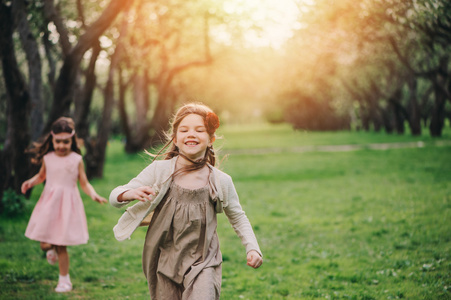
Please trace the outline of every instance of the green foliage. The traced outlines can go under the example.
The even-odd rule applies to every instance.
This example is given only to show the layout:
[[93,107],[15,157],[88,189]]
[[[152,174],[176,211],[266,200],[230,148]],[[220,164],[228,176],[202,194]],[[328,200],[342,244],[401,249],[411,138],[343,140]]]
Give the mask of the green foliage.
[[284,123],[284,118],[282,109],[277,109],[273,108],[267,111],[266,111],[264,116],[266,121],[272,124],[275,124]]
[[320,131],[345,130],[351,128],[351,121],[348,115],[341,116],[333,109],[328,101],[319,101],[313,97],[298,95],[298,100],[285,108],[285,120],[291,124],[296,129]]
[[[418,141],[419,137],[396,136],[361,132],[318,133],[294,132],[287,126],[268,126],[258,129],[242,128],[222,128],[223,153],[231,153],[221,166],[234,180],[242,205],[254,228],[264,255],[264,265],[257,271],[246,266],[244,249],[224,214],[218,215],[218,229],[224,261],[221,299],[398,299],[449,299],[451,295],[451,236],[449,230],[449,220],[451,212],[451,146],[436,144],[449,140],[449,128],[446,133],[447,139],[428,140],[424,137],[424,147],[334,152],[296,152],[291,146],[355,144],[365,144],[400,141]],[[69,247],[74,292],[60,296],[52,291],[57,284],[58,268],[47,263],[37,242],[31,241],[23,236],[27,223],[26,219],[0,220],[0,299],[148,299],[147,285],[141,267],[141,255],[146,228],[138,228],[130,241],[118,242],[113,238],[112,229],[123,211],[107,205],[102,206],[83,195],[91,239],[87,245]],[[100,194],[106,197],[114,186],[125,183],[141,171],[151,160],[147,155],[125,155],[119,142],[110,142],[104,179],[91,182]],[[280,152],[267,154],[250,154],[254,147],[270,149],[280,146]],[[35,204],[40,194],[40,186],[33,190],[31,199]]]
[[13,189],[8,189],[4,191],[3,196],[1,200],[1,205],[2,209],[1,213],[3,217],[15,217],[21,215],[25,212],[26,200],[24,196],[22,195],[17,194]]
[[[436,77],[445,76],[440,85],[443,90],[449,91],[450,66],[449,62],[451,22],[449,17],[451,9],[450,1],[428,1],[397,0],[383,1],[361,0],[345,0],[339,1],[317,0],[309,4],[303,4],[302,27],[294,32],[293,39],[287,43],[288,49],[285,67],[286,73],[279,78],[280,85],[284,90],[275,102],[284,106],[287,112],[286,120],[298,127],[311,129],[333,123],[340,125],[344,120],[356,127],[402,133],[403,123],[408,123],[411,129],[416,134],[422,120],[431,124],[431,135],[440,136],[442,128],[442,116],[448,114],[448,110],[441,104],[446,96],[431,92],[434,86]],[[338,114],[331,114],[331,108],[349,116],[349,120],[340,118]]]

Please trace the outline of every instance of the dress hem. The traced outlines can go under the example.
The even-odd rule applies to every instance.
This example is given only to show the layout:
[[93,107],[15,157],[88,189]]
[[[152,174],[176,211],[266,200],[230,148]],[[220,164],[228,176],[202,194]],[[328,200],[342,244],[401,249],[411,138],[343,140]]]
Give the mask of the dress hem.
[[83,242],[75,242],[67,243],[57,242],[46,240],[41,240],[34,238],[29,237],[25,235],[28,239],[39,242],[47,243],[52,245],[61,246],[71,246],[82,245],[87,244],[89,240],[87,240]]

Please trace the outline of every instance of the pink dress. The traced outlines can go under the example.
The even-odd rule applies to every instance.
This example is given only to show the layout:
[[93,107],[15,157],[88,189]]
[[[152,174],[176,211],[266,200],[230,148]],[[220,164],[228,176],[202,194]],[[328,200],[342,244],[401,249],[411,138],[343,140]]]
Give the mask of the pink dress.
[[55,152],[50,152],[43,157],[46,170],[46,180],[43,192],[33,211],[25,233],[25,236],[33,240],[49,243],[55,245],[73,245],[86,244],[89,238],[86,217],[82,200],[78,188],[78,168],[79,164],[82,159],[81,155],[74,152],[62,157],[55,154]]

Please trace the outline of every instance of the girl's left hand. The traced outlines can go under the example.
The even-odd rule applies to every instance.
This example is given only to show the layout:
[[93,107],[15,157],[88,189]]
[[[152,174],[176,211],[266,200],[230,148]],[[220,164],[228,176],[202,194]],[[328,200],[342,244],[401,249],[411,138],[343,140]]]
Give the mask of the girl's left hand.
[[253,268],[257,268],[261,266],[263,262],[263,260],[259,253],[257,251],[253,250],[252,250],[247,253],[247,265],[253,267]]
[[95,194],[91,197],[92,199],[93,200],[100,203],[101,204],[109,202],[104,198],[97,194]]

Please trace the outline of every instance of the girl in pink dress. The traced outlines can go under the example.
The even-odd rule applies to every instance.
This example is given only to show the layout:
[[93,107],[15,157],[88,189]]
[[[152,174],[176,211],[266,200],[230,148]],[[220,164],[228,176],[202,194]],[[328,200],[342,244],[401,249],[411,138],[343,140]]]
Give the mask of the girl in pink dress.
[[40,242],[41,249],[46,252],[47,261],[51,264],[59,263],[59,280],[55,292],[67,292],[72,290],[72,285],[69,274],[69,257],[66,246],[73,245],[86,244],[89,238],[86,217],[82,200],[77,185],[78,180],[83,191],[93,199],[101,204],[108,201],[104,198],[99,196],[87,179],[82,158],[77,144],[73,119],[61,117],[52,124],[51,132],[42,144],[37,144],[30,152],[34,154],[33,162],[41,165],[39,172],[30,179],[24,182],[21,188],[23,194],[32,187],[46,181],[43,192],[32,213],[25,233],[26,237]]

